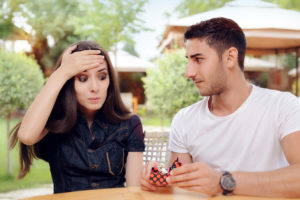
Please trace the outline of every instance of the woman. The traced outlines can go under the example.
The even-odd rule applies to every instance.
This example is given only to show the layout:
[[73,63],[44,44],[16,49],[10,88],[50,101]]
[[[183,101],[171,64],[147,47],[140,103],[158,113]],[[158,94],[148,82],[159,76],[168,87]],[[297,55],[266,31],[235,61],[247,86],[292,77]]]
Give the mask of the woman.
[[144,136],[140,119],[135,115],[131,115],[121,100],[118,85],[110,59],[105,50],[95,42],[81,41],[66,49],[58,61],[57,68],[50,77],[27,111],[20,125],[13,130],[11,146],[14,147],[19,138],[20,142],[20,171],[19,178],[23,178],[29,170],[33,158],[41,158],[49,162],[54,188],[54,193],[66,192],[90,189],[116,187],[123,187],[125,182],[127,186],[139,185],[139,176],[142,169],[142,153],[144,149]]

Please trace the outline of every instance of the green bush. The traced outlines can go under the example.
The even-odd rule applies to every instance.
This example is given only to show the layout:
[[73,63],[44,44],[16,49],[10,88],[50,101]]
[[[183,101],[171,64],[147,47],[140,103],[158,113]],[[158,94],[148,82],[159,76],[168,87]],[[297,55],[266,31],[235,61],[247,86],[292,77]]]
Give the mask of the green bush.
[[22,54],[12,52],[8,52],[1,50],[0,53],[0,115],[6,117],[10,113],[16,111],[17,108],[26,109],[30,104],[41,88],[44,82],[43,75],[38,64],[33,59]]
[[187,59],[185,57],[185,49],[179,49],[173,51],[169,53],[165,53],[157,60],[155,68],[147,72],[147,76],[143,79],[144,85],[147,101],[147,105],[149,109],[153,110],[154,113],[158,114],[162,117],[172,118],[174,114],[182,108],[192,104],[201,99],[197,89],[193,82],[185,77],[185,71],[187,63]]
[[[0,49],[0,115],[6,119],[7,123],[7,134],[10,130],[10,124],[11,114],[17,110],[18,108],[22,109],[26,109],[31,103],[42,86],[44,81],[43,75],[38,64],[31,58],[27,57],[26,55],[12,52],[7,52]],[[10,174],[12,173],[11,155],[9,150],[7,150],[7,161],[8,169],[7,173]]]

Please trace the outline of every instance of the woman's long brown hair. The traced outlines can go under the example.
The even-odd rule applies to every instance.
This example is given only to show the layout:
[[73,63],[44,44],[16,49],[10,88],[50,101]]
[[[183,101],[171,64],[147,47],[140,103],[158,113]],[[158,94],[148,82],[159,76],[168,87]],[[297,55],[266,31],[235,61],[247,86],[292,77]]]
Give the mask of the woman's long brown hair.
[[[111,61],[107,52],[97,43],[89,41],[81,41],[72,45],[77,45],[77,48],[71,53],[86,50],[101,50],[100,54],[104,56],[107,63],[110,81],[107,93],[107,98],[99,112],[100,113],[106,113],[101,115],[107,123],[119,123],[130,118],[130,111],[126,107],[121,99],[119,87]],[[67,81],[61,90],[57,98],[51,113],[45,127],[49,132],[58,133],[65,133],[71,130],[75,125],[77,117],[77,101],[74,89],[74,78]],[[18,179],[22,179],[29,171],[34,158],[40,158],[45,160],[42,150],[38,146],[37,144],[29,146],[24,144],[18,140],[17,134],[21,124],[21,122],[14,127],[10,133],[10,149],[13,149],[19,141],[19,157],[20,167]],[[62,59],[62,53],[57,62],[55,69],[60,67]]]

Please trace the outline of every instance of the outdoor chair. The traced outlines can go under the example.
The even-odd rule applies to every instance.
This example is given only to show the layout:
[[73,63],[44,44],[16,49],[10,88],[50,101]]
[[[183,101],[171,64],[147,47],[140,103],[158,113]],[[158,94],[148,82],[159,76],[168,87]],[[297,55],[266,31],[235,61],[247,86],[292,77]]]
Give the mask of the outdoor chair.
[[149,131],[150,132],[145,132],[145,151],[143,154],[143,160],[145,165],[148,161],[154,160],[160,163],[163,167],[167,168],[170,157],[170,153],[167,149],[169,134],[169,132]]

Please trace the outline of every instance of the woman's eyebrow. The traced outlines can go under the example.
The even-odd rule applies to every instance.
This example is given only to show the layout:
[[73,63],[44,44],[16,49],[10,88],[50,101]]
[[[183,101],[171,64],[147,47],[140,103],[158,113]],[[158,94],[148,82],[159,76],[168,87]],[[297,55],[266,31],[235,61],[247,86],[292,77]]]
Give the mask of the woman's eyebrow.
[[99,69],[97,72],[105,71],[106,70],[107,72],[107,68],[101,68],[103,69]]
[[[105,71],[106,70],[107,72],[107,68],[101,68],[103,69],[99,69],[97,72]],[[83,73],[86,73],[87,71],[88,70],[84,70]]]

